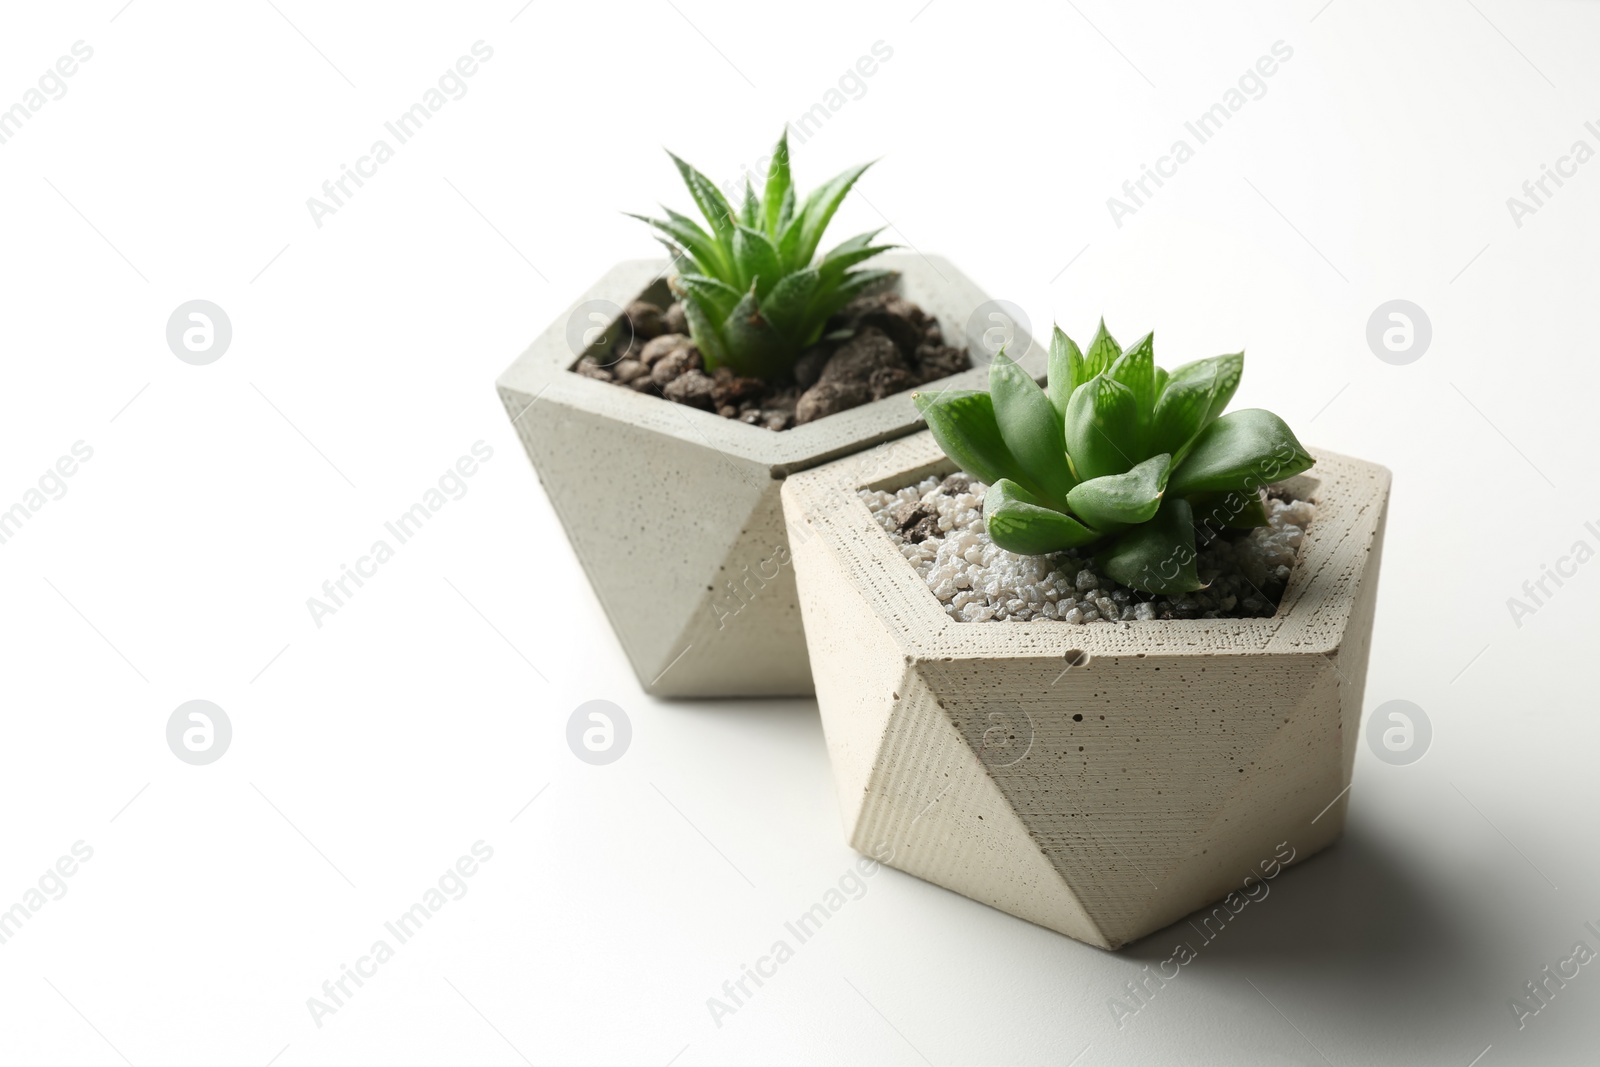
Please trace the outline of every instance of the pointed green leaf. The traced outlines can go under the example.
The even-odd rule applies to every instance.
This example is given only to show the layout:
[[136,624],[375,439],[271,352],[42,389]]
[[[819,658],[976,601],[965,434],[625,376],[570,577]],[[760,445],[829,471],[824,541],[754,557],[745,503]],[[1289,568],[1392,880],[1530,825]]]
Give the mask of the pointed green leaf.
[[1096,557],[1098,565],[1112,578],[1124,585],[1150,594],[1174,594],[1194,591],[1204,587],[1197,575],[1195,538],[1191,510],[1186,500],[1169,496],[1162,504],[1153,520],[1127,529],[1115,538],[1107,549]]
[[761,314],[757,297],[752,286],[722,323],[722,335],[726,342],[726,363],[738,374],[757,377],[768,378],[781,370],[785,346]]
[[893,245],[877,245],[842,253],[837,250],[832,251],[819,263],[818,268],[827,280],[836,281],[842,277],[848,268],[898,247]]
[[1208,424],[1222,414],[1239,386],[1242,376],[1244,357],[1242,352],[1203,359],[1182,365],[1171,372],[1169,385],[1193,376],[1204,375],[1208,370],[1216,376],[1216,392],[1203,423]]
[[674,280],[676,286],[688,295],[693,296],[715,321],[720,322],[731,312],[744,294],[721,280],[707,276],[690,273],[680,273]]
[[945,390],[938,393],[913,393],[913,401],[925,419],[934,438],[946,455],[971,477],[992,485],[1013,473],[1017,465],[1004,444],[996,419],[991,396],[987,393],[968,390]]
[[637,219],[665,234],[677,248],[688,255],[694,262],[697,272],[719,276],[726,271],[722,250],[715,240],[690,219],[667,209],[668,219],[661,220],[630,213],[630,217]]
[[874,230],[855,235],[839,243],[824,257],[824,261],[842,253],[849,252],[868,247],[885,227],[880,227]]
[[1054,326],[1050,345],[1047,380],[1047,393],[1060,418],[1064,419],[1071,393],[1087,379],[1084,356],[1076,344],[1058,326]]
[[761,303],[761,311],[771,326],[796,346],[808,344],[812,339],[799,336],[805,326],[805,312],[820,283],[819,270],[807,269],[786,276],[774,286]]
[[1065,440],[1075,476],[1081,481],[1126,472],[1142,457],[1135,455],[1134,443],[1139,434],[1138,413],[1134,394],[1128,387],[1104,374],[1099,374],[1074,391],[1069,401],[1065,424]]
[[1085,354],[1085,381],[1107,370],[1122,352],[1121,347],[1108,332],[1102,318],[1095,336]]
[[1005,550],[1024,555],[1044,554],[1090,544],[1102,535],[1069,516],[1036,503],[1030,494],[1010,480],[1002,478],[990,486],[985,498],[984,517],[987,532],[994,543]]
[[783,263],[792,267],[800,267],[809,265],[809,257],[801,257],[801,245],[805,219],[803,213],[797,211],[792,213],[782,226],[776,243]]
[[1161,454],[1137,465],[1123,474],[1105,476],[1080,483],[1068,493],[1067,498],[1071,511],[1089,525],[1102,530],[1148,522],[1155,516],[1161,503],[1171,468],[1171,455]]
[[792,204],[793,195],[787,132],[786,127],[774,150],[768,173],[763,199],[764,215],[761,226],[769,235],[775,235],[781,231],[783,202],[787,196]]
[[1214,396],[1215,366],[1209,364],[1179,378],[1173,377],[1157,399],[1150,427],[1149,446],[1152,450],[1171,453],[1180,463],[1187,454],[1184,449],[1204,427]]
[[1125,350],[1112,364],[1108,371],[1110,377],[1128,386],[1133,393],[1142,418],[1147,420],[1152,412],[1155,398],[1154,383],[1153,333],[1149,333]]
[[689,265],[694,266],[693,260],[678,243],[663,235],[657,233],[654,238],[663,245],[668,254],[673,266],[677,266],[680,260]]
[[1169,381],[1169,375],[1167,371],[1157,365],[1154,372],[1155,392],[1158,399],[1166,389]]
[[758,299],[764,296],[785,273],[782,269],[777,250],[766,234],[741,224],[736,230],[733,238],[734,256],[740,272],[740,286],[745,287],[755,284]]
[[1002,348],[991,363],[989,375],[990,392],[998,426],[1005,445],[1027,476],[1027,482],[1044,490],[1045,496],[1040,502],[1058,508],[1064,507],[1068,492],[1075,482],[1066,463],[1062,421],[1044,392],[1028,373],[1007,356]]
[[842,201],[859,178],[872,164],[868,163],[851,168],[832,179],[811,194],[800,214],[804,222],[798,248],[799,262],[808,263],[814,255],[823,234]]
[[821,286],[807,312],[808,320],[814,319],[820,323],[824,322],[854,299],[898,277],[898,272],[884,269],[865,269],[848,272],[831,291]]
[[735,223],[733,210],[720,190],[704,175],[682,159],[669,152],[696,204],[712,228],[712,232],[723,246],[731,251],[731,243]]
[[727,348],[718,324],[723,320],[724,316],[706,303],[702,297],[686,289],[682,303],[692,339],[701,353],[707,372],[726,362]]
[[793,186],[791,185],[785,189],[780,207],[776,226],[772,233],[779,234],[784,232],[794,217],[796,209],[796,196]]
[[1312,466],[1314,461],[1280,417],[1262,409],[1244,409],[1222,416],[1203,431],[1170,479],[1169,494],[1186,496],[1192,493],[1255,489],[1302,472]]
[[828,252],[818,266],[825,279],[836,280],[850,267],[885,251],[891,250],[895,245],[872,245],[872,240],[882,229],[855,236],[843,242]]
[[741,221],[743,225],[754,228],[759,228],[762,223],[761,214],[761,205],[747,176],[744,202],[741,213]]

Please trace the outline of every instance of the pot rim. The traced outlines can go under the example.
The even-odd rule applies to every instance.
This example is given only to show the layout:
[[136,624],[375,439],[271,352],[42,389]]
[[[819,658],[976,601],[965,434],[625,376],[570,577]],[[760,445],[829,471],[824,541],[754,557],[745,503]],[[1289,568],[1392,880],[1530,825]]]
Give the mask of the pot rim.
[[[496,383],[514,424],[545,398],[602,418],[637,424],[662,434],[766,466],[774,479],[808,469],[915,431],[922,421],[908,390],[783,431],[774,431],[580,375],[569,368],[580,358],[566,339],[567,322],[586,304],[600,299],[624,308],[664,278],[671,262],[664,258],[624,260],[606,272],[546,328],[499,377]],[[953,302],[974,309],[991,299],[944,257],[890,252],[879,257],[885,267],[900,271],[899,286],[912,279],[918,292],[910,295],[938,318],[947,337],[965,337],[964,323],[948,322],[948,309],[927,308],[921,293],[936,293],[940,303]],[[919,387],[923,389],[985,388],[987,383],[987,362]],[[1047,350],[1029,335],[1027,350],[1018,361],[1036,377],[1044,375]]]
[[1096,656],[1201,656],[1261,653],[1337,653],[1356,605],[1365,558],[1382,528],[1392,474],[1380,465],[1315,448],[1316,464],[1301,477],[1317,507],[1276,613],[1268,618],[1172,620],[1077,624],[1056,620],[964,622],[951,617],[873,516],[858,490],[899,488],[931,475],[956,471],[928,430],[887,443],[853,461],[838,461],[791,477],[782,490],[791,542],[820,535],[854,585],[911,662],[1004,658],[1062,660],[1076,652]]

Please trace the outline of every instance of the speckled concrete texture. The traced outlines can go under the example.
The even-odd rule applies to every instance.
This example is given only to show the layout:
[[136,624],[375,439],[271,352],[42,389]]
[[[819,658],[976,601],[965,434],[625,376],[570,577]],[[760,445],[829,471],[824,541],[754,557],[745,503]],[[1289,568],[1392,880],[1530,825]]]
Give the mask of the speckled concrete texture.
[[[569,321],[593,300],[620,308],[646,293],[665,302],[664,259],[620,263],[577,299],[499,378],[498,393],[638,678],[651,694],[683,697],[809,695],[813,686],[778,493],[787,475],[859,453],[854,469],[870,472],[876,463],[874,448],[922,426],[908,391],[778,433],[580,376],[569,369],[582,353],[569,343]],[[939,320],[951,342],[965,335],[966,322],[986,297],[943,258],[904,254],[882,256],[883,266],[900,271],[899,290]],[[924,388],[984,388],[988,367],[981,365]],[[1032,339],[1023,365],[1043,375],[1046,350]]]
[[1085,626],[1052,620],[968,623],[951,618],[872,516],[859,489],[891,489],[954,470],[926,431],[888,445],[872,475],[836,463],[790,478],[782,490],[818,697],[848,840],[854,847],[937,884],[1095,945],[1113,949],[1245,888],[1267,866],[1305,858],[1332,843],[1342,831],[1361,714],[1390,475],[1377,465],[1324,452],[1296,488],[1318,504],[1277,614],[1270,618],[1148,621]]

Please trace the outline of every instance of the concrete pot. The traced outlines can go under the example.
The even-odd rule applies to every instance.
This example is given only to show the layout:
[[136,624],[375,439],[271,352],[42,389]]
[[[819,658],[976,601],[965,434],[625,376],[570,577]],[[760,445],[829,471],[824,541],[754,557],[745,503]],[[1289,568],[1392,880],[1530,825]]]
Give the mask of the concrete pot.
[[[784,477],[907,434],[922,425],[909,391],[778,433],[581,376],[570,369],[585,351],[584,332],[590,323],[611,323],[590,347],[603,351],[615,337],[622,308],[642,296],[666,304],[665,259],[622,262],[603,276],[525,351],[497,382],[500,397],[643,688],[657,695],[681,697],[810,695],[812,682],[779,497]],[[959,343],[986,297],[943,258],[885,254],[881,265],[900,271],[898,290],[938,319],[949,343]],[[987,366],[979,366],[926,387],[985,388]],[[1042,376],[1047,353],[1028,337],[1024,366]],[[870,453],[856,462],[864,473],[875,463]]]
[[851,847],[941,886],[1099,947],[1117,948],[1243,888],[1244,880],[1327,847],[1341,833],[1359,728],[1390,475],[1383,467],[1326,453],[1300,481],[1318,507],[1278,612],[1273,618],[1074,625],[1055,621],[966,623],[949,617],[856,495],[859,488],[894,489],[954,469],[926,431],[887,447],[879,471],[866,477],[848,465],[832,464],[787,480],[782,491],[822,719]]

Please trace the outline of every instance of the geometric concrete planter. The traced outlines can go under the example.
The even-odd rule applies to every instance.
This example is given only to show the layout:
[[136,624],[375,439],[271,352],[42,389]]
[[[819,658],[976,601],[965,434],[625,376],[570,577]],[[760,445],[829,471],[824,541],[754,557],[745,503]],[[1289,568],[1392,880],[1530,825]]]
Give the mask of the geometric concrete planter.
[[[782,480],[791,473],[851,455],[917,430],[922,424],[908,391],[778,433],[579,375],[570,369],[586,349],[574,343],[594,307],[610,308],[604,322],[640,296],[667,303],[666,260],[635,260],[614,267],[539,337],[497,381],[500,396],[546,492],[643,688],[656,695],[688,697],[810,695],[812,682],[779,499]],[[985,296],[943,258],[885,254],[881,265],[901,272],[896,289],[938,319],[949,343],[957,343]],[[988,368],[980,366],[924,387],[983,388]],[[1037,376],[1044,371],[1045,351],[1030,338],[1022,363]],[[619,326],[614,323],[590,348],[607,347]],[[870,451],[858,460],[869,471],[874,456]]]
[[1333,842],[1342,829],[1359,727],[1390,478],[1383,467],[1327,453],[1299,481],[1318,506],[1274,618],[1075,625],[1056,621],[960,623],[948,615],[856,495],[858,488],[893,489],[954,470],[928,432],[889,445],[879,469],[866,477],[838,463],[790,478],[782,492],[824,728],[849,844],[914,875],[1096,946],[1114,949],[1220,900],[1291,855],[1301,860]]

